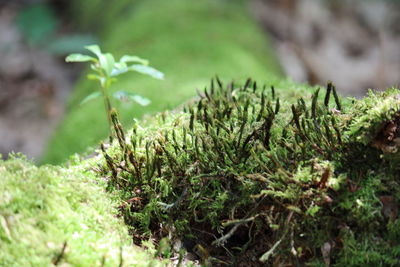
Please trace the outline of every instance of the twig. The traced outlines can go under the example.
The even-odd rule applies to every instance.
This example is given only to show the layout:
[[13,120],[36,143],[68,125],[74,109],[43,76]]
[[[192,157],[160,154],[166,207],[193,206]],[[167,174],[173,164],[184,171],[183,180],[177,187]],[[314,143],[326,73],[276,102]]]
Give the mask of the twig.
[[232,220],[221,224],[223,225],[221,226],[225,227],[236,224],[242,224],[252,221],[258,217],[258,214],[254,216],[249,218],[245,219]]
[[281,238],[266,252],[258,259],[262,262],[266,262],[283,240],[288,232],[288,228],[287,228],[293,215],[293,211],[290,211],[290,212],[286,221],[286,226],[283,234]]
[[212,245],[216,245],[219,246],[226,242],[236,231],[241,224],[236,224],[228,233],[216,240],[212,242]]
[[63,244],[63,246],[61,252],[59,253],[57,257],[53,262],[53,264],[57,266],[60,262],[63,257],[64,256],[67,245],[67,244],[66,240]]
[[266,262],[273,253],[278,246],[279,246],[286,234],[286,232],[271,248],[258,259],[262,262]]

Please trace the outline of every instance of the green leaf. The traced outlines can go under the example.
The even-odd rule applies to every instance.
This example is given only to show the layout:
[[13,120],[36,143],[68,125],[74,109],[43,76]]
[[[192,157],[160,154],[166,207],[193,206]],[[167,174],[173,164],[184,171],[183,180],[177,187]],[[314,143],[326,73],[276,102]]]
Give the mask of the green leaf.
[[100,49],[98,45],[88,45],[90,46],[85,46],[85,48],[93,53],[98,57],[102,54]]
[[149,64],[148,60],[144,59],[141,58],[136,56],[124,55],[120,60],[119,62],[123,63],[132,62],[136,62],[144,65],[148,65]]
[[145,74],[157,79],[164,79],[164,74],[161,72],[151,67],[143,65],[135,64],[131,66],[130,65],[129,70],[133,70],[140,73]]
[[139,105],[146,106],[150,104],[151,102],[150,100],[146,98],[139,95],[134,94],[129,92],[123,91],[118,91],[113,94],[113,97],[121,101],[127,101],[125,102],[132,100],[139,104]]
[[87,77],[89,80],[99,80],[99,81],[103,78],[101,76],[94,74],[88,74]]
[[101,77],[99,81],[100,81],[100,83],[103,88],[106,87],[107,79],[103,77]]
[[128,68],[124,68],[118,69],[119,68],[114,68],[111,73],[111,77],[112,76],[114,77],[127,72],[128,71],[130,70]]
[[112,72],[112,71],[114,68],[115,60],[112,54],[108,53],[104,53],[106,54],[100,54],[99,56],[99,60],[100,66],[104,71],[107,75],[107,76],[111,76]]
[[143,97],[139,95],[132,95],[134,96],[129,97],[137,103],[142,106],[146,106],[150,104],[152,102],[147,98]]
[[111,76],[112,71],[114,67],[115,61],[115,60],[112,54],[108,53],[102,53],[99,46],[97,45],[88,45],[90,46],[86,46],[85,48],[93,53],[98,57],[100,66],[103,70],[107,76]]
[[71,54],[67,56],[65,60],[67,62],[81,62],[96,61],[96,59],[90,56],[85,55],[81,54]]
[[97,64],[90,64],[90,68],[97,73],[101,73],[100,69],[95,65]]
[[80,103],[80,105],[84,104],[99,97],[100,95],[101,97],[101,92],[97,91],[95,92],[94,92],[85,97]]
[[123,62],[117,62],[114,64],[114,68],[117,69],[122,69],[127,68],[127,64]]
[[114,64],[114,68],[111,73],[111,76],[117,76],[126,72],[130,70],[128,69],[126,64],[123,62],[119,62]]
[[113,97],[121,101],[127,101],[131,100],[129,98],[129,93],[125,91],[118,91],[113,93]]
[[311,206],[307,209],[306,214],[307,214],[311,216],[312,217],[313,217],[317,214],[320,209],[320,207],[318,206]]

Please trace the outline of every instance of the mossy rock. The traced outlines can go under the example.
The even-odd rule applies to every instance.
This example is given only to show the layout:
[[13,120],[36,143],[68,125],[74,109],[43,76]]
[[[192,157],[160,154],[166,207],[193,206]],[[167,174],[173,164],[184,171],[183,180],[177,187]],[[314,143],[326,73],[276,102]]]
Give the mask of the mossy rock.
[[[132,125],[134,118],[140,118],[145,115],[173,108],[194,96],[196,88],[204,88],[208,82],[209,78],[217,74],[224,78],[242,80],[250,76],[266,81],[281,75],[281,71],[269,42],[262,31],[251,18],[247,9],[247,1],[206,0],[200,1],[173,0],[169,1],[160,0],[124,1],[112,2],[92,0],[88,1],[73,1],[73,15],[91,29],[96,28],[104,51],[114,53],[117,58],[124,54],[134,54],[150,60],[151,65],[165,73],[165,81],[158,81],[139,74],[127,74],[121,77],[112,90],[122,90],[140,94],[153,102],[147,107],[114,103],[121,111],[120,119],[127,125]],[[47,151],[42,159],[43,163],[59,163],[65,161],[71,154],[83,151],[107,136],[108,128],[104,122],[104,109],[102,101],[93,101],[83,105],[78,105],[85,96],[95,91],[97,85],[92,81],[87,81],[85,73],[77,84],[71,96],[65,118],[49,143]]]
[[113,118],[117,139],[108,150],[102,145],[104,159],[98,173],[109,177],[109,189],[119,193],[123,201],[121,208],[126,223],[131,226],[131,233],[137,243],[150,237],[160,241],[167,236],[171,245],[197,253],[203,263],[212,265],[267,266],[295,265],[320,266],[328,265],[337,266],[398,266],[400,262],[400,221],[397,208],[400,202],[398,142],[400,138],[400,90],[390,89],[383,93],[371,92],[363,100],[339,98],[332,83],[324,90],[282,82],[263,87],[249,80],[246,84],[224,84],[215,79],[209,87],[194,101],[179,111],[162,113],[124,134],[115,112]]

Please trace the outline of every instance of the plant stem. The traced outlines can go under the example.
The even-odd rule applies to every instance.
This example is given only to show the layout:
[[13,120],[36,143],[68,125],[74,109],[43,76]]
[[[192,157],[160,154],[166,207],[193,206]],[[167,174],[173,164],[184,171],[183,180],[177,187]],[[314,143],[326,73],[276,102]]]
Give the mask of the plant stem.
[[103,97],[104,101],[105,110],[106,112],[109,125],[110,131],[110,137],[112,134],[112,128],[113,130],[111,115],[111,109],[112,109],[110,100],[108,92],[109,84],[108,80],[107,80],[104,86],[101,86],[102,90]]

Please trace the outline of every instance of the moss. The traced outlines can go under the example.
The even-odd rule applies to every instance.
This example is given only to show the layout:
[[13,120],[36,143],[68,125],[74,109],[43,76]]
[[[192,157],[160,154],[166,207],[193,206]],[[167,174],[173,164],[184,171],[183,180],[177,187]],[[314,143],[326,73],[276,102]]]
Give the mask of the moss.
[[[148,122],[148,126],[143,128],[137,125],[126,135],[114,113],[113,118],[118,139],[109,150],[103,149],[104,161],[100,175],[109,175],[109,188],[117,191],[125,201],[125,222],[133,227],[131,232],[137,242],[150,236],[157,239],[169,236],[172,242],[183,241],[185,249],[196,251],[205,263],[246,264],[268,264],[279,263],[321,265],[328,261],[334,266],[378,265],[395,266],[399,264],[398,214],[399,192],[398,169],[399,158],[396,150],[383,151],[373,146],[380,129],[399,112],[397,97],[399,90],[392,89],[382,93],[371,92],[369,96],[361,100],[343,99],[337,96],[333,85],[329,84],[326,92],[316,89],[312,90],[286,82],[278,83],[274,86],[261,87],[249,80],[245,85],[230,84],[224,85],[217,79],[196,100],[181,111],[161,114]],[[400,136],[399,125],[392,133],[396,138]]]
[[88,162],[66,168],[51,166],[36,167],[31,163],[20,157],[13,157],[6,161],[0,161],[0,200],[0,266],[50,266],[57,262],[64,265],[73,266],[117,266],[120,262],[120,253],[122,249],[123,263],[130,264],[137,266],[158,265],[163,265],[141,249],[132,246],[126,227],[116,216],[115,208],[116,200],[104,192],[101,179],[95,177],[88,169]]
[[[119,106],[122,121],[127,125],[132,125],[132,118],[140,118],[145,114],[153,113],[174,107],[193,96],[194,92],[193,88],[203,88],[208,82],[209,78],[217,73],[222,77],[243,80],[250,76],[266,80],[281,73],[268,41],[249,15],[244,1],[211,0],[190,2],[182,0],[165,1],[161,0],[149,0],[133,2],[121,1],[115,6],[103,1],[101,5],[97,5],[99,1],[75,1],[76,6],[93,4],[93,8],[82,8],[81,13],[91,22],[95,15],[95,21],[105,21],[99,32],[105,51],[118,52],[117,56],[127,53],[150,59],[152,65],[166,73],[165,81],[153,81],[146,77],[138,75],[126,75],[121,78],[119,83],[115,85],[114,90],[130,90],[151,99],[152,103],[146,108],[135,106]],[[107,128],[99,111],[103,112],[101,101],[95,101],[79,107],[79,102],[88,94],[94,91],[94,83],[86,80],[84,74],[73,91],[65,119],[54,135],[48,146],[48,150],[44,157],[43,162],[55,163],[63,161],[70,154],[83,151],[89,146],[106,137]],[[111,11],[101,17],[97,8],[106,8]],[[107,14],[114,14],[110,20]],[[75,133],[79,128],[79,134]]]
[[[125,13],[129,12],[134,6],[131,0],[123,0],[116,2],[111,2],[99,0],[89,0],[83,2],[74,0],[69,2],[69,9],[66,11],[70,13],[70,17],[74,17],[74,24],[81,29],[86,31],[90,30],[99,33],[105,27],[112,24],[116,17],[118,17]],[[101,18],[99,18],[99,14],[101,14]]]
[[348,134],[352,137],[357,138],[357,141],[367,145],[372,139],[378,135],[378,131],[381,130],[385,123],[394,118],[400,109],[400,96],[396,90],[392,89],[377,95],[372,91],[369,92],[369,96],[364,100],[368,103],[363,102],[355,104],[354,109],[357,114],[349,130]]
[[[399,89],[390,89],[381,93],[371,91],[367,98],[359,100],[338,98],[331,83],[326,90],[276,80],[264,87],[250,80],[244,84],[223,84],[218,78],[195,99],[181,109],[170,112],[166,111],[139,123],[135,122],[131,130],[124,132],[115,111],[112,115],[116,135],[112,146],[102,145],[100,155],[84,161],[74,160],[69,167],[46,166],[38,167],[18,157],[0,163],[1,186],[0,199],[0,262],[5,266],[45,266],[58,261],[75,266],[98,265],[114,266],[120,262],[120,248],[125,251],[123,263],[141,266],[163,264],[141,250],[131,246],[129,233],[138,245],[151,238],[160,246],[150,251],[169,258],[183,248],[198,255],[203,264],[222,265],[226,264],[249,265],[295,264],[313,266],[358,266],[363,265],[396,266],[400,264],[400,222],[398,211],[400,196],[398,175],[400,158],[397,149],[385,149],[386,145],[397,148],[398,144],[395,140],[400,137],[398,95]],[[122,214],[129,231],[115,217]],[[375,144],[386,137],[384,147]],[[110,193],[102,191],[106,186]]]

